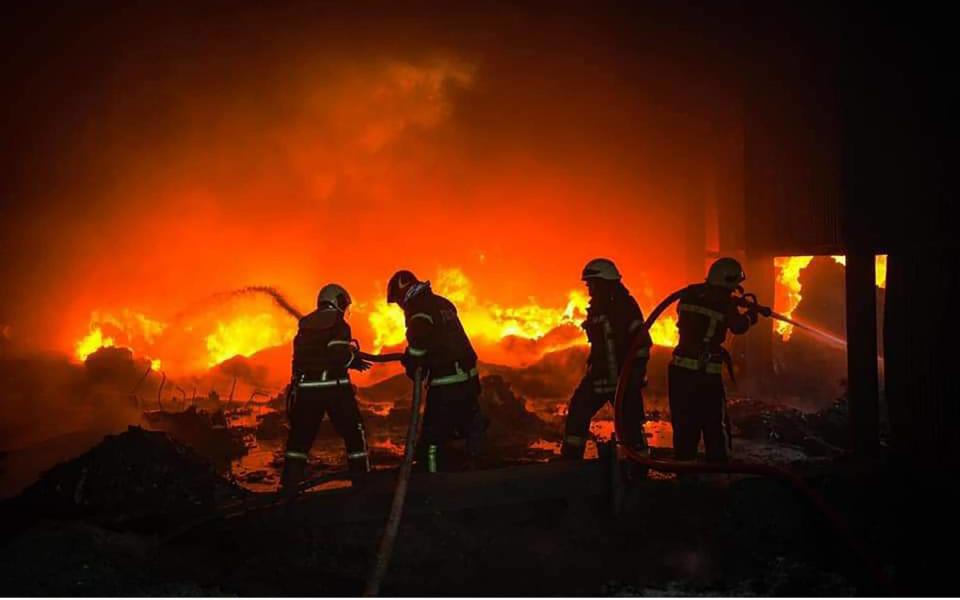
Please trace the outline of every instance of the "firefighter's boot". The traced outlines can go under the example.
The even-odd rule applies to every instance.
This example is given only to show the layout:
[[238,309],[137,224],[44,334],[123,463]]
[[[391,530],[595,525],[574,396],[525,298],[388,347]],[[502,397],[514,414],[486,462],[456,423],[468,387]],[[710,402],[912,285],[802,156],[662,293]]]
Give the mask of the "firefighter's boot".
[[465,444],[468,462],[470,466],[475,466],[484,452],[486,439],[486,432],[489,427],[490,421],[482,412],[477,411],[470,425]]
[[[628,479],[633,480],[647,478],[649,470],[648,466],[637,463],[631,460],[627,464],[627,470],[626,474]],[[635,453],[647,458],[652,456],[650,449],[644,437],[642,442],[635,443],[631,446],[631,450]]]
[[289,453],[285,458],[284,466],[281,478],[280,493],[281,497],[288,498],[293,498],[298,494],[300,483],[304,480],[307,462],[306,457],[292,456]]

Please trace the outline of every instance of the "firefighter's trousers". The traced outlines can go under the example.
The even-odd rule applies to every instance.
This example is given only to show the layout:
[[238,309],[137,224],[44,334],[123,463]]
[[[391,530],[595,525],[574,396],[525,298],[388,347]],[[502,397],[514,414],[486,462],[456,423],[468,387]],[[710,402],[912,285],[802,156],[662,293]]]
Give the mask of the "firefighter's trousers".
[[427,390],[422,429],[417,448],[418,469],[433,472],[448,468],[444,463],[445,448],[450,440],[459,437],[465,438],[467,454],[474,459],[482,453],[485,430],[487,423],[479,404],[480,385],[478,377],[473,377],[466,381],[442,385],[430,385]]
[[[583,457],[586,443],[589,436],[589,426],[594,415],[607,403],[613,404],[615,397],[615,387],[608,384],[599,385],[588,373],[576,389],[571,399],[566,421],[564,437],[561,448],[561,454],[564,458],[579,459]],[[646,448],[646,439],[644,433],[645,414],[642,392],[643,373],[637,373],[632,377],[625,394],[622,414],[624,431],[619,432],[622,437],[621,442],[637,448]]]
[[673,430],[673,439],[675,455],[678,460],[691,460],[696,458],[699,442],[702,435],[707,460],[711,462],[725,462],[728,456],[727,449],[728,441],[725,428],[725,392],[721,374],[689,369],[671,364],[668,371],[669,400]]
[[352,385],[346,384],[333,387],[317,388],[299,388],[296,393],[296,399],[289,416],[291,428],[287,442],[283,483],[284,487],[296,483],[301,479],[308,455],[324,416],[328,414],[336,431],[343,439],[345,444],[349,469],[355,472],[365,472],[369,470],[369,460],[364,427]]

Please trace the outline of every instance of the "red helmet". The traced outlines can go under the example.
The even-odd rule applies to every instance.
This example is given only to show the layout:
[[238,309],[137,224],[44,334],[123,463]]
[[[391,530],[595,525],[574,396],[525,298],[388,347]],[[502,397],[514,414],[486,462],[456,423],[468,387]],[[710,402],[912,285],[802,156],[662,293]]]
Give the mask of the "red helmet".
[[390,279],[387,286],[387,303],[401,303],[408,289],[415,284],[421,283],[413,273],[407,270],[399,270]]

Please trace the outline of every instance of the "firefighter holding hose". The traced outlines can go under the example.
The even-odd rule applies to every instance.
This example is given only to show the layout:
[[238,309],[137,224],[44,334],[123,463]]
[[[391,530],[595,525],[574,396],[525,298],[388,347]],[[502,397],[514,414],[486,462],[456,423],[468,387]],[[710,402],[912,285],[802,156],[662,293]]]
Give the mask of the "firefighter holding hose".
[[433,292],[428,281],[421,281],[410,271],[402,270],[395,273],[388,282],[387,302],[397,304],[404,310],[408,346],[402,360],[408,376],[413,377],[417,368],[421,368],[428,386],[422,431],[417,447],[417,467],[432,473],[444,467],[444,449],[450,439],[461,436],[466,438],[467,454],[471,460],[477,459],[481,453],[487,421],[479,406],[480,385],[477,368],[477,356],[458,317],[456,307],[447,299]]
[[757,321],[759,306],[754,303],[741,313],[738,292],[742,293],[741,284],[746,278],[739,262],[731,258],[720,258],[711,265],[705,283],[691,285],[680,292],[678,308],[679,341],[668,369],[669,401],[672,421],[675,455],[678,460],[695,460],[700,439],[702,434],[707,460],[711,462],[725,462],[728,457],[728,433],[726,429],[725,394],[722,373],[725,364],[730,368],[730,357],[723,345],[729,331],[737,335],[746,333]]
[[586,320],[582,324],[590,344],[590,352],[587,362],[587,372],[571,398],[561,449],[562,457],[568,459],[582,459],[591,419],[604,404],[613,402],[619,376],[634,335],[638,332],[644,337],[636,351],[624,404],[624,431],[620,432],[623,442],[643,451],[647,448],[643,425],[645,419],[642,392],[646,379],[646,369],[652,343],[649,333],[643,329],[644,319],[640,307],[621,281],[621,274],[610,259],[598,258],[589,262],[583,269],[581,278],[587,286],[590,297]]
[[288,393],[288,416],[291,424],[281,481],[281,493],[288,496],[295,495],[304,475],[309,452],[324,416],[328,413],[338,434],[344,439],[349,470],[358,473],[368,472],[370,468],[364,427],[353,388],[348,373],[350,369],[364,371],[370,368],[370,364],[359,356],[356,344],[351,337],[351,329],[344,316],[352,301],[346,290],[338,284],[328,284],[320,290],[315,311],[302,317],[293,345],[292,379]]

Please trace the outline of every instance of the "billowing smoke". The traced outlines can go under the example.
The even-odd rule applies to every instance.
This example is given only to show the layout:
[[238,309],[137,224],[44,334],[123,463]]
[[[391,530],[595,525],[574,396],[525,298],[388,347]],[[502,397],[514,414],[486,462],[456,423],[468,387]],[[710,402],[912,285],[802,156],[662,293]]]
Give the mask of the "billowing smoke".
[[614,7],[608,14],[569,7],[552,16],[522,8],[460,9],[446,5],[367,9],[316,5],[221,11],[212,19],[182,9],[143,6],[100,14],[65,6],[54,20],[37,14],[16,26],[11,53],[44,62],[11,61],[6,102],[4,198],[12,202],[2,222],[0,278],[14,291],[0,298],[0,325],[13,343],[70,353],[96,310],[115,312],[127,308],[165,322],[190,300],[252,281],[271,281],[284,290],[281,310],[310,305],[320,286],[333,280],[350,289],[358,311],[383,297],[384,283],[398,267],[430,274],[440,267],[458,267],[472,279],[478,299],[501,306],[564,305],[585,261],[600,254],[617,260],[628,284],[648,281],[657,296],[683,283],[688,198],[700,199],[722,184],[703,163],[718,153],[716,140],[727,139],[729,97],[716,83],[714,66],[690,60],[708,40],[698,31],[679,31]]

